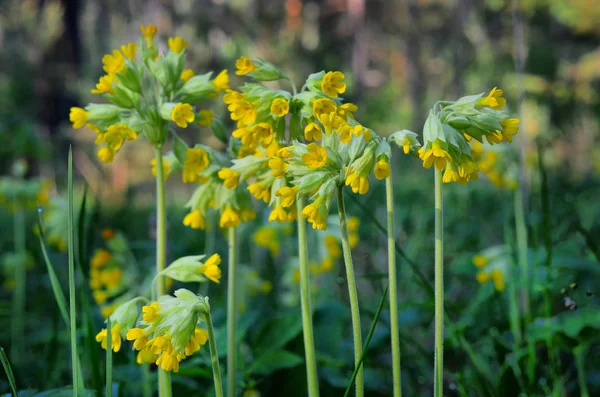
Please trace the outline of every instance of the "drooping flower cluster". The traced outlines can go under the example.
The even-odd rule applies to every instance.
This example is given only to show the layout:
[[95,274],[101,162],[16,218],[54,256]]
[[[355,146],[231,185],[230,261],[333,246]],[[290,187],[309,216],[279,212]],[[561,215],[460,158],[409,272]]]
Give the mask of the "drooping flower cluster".
[[491,280],[493,281],[495,289],[500,292],[504,291],[505,286],[507,269],[510,264],[511,259],[505,246],[495,246],[487,249],[472,258],[473,265],[478,269],[476,276],[477,280],[480,284],[484,284]]
[[425,168],[429,168],[433,165],[439,170],[444,170],[443,182],[448,183],[452,182],[465,183],[478,178],[479,168],[474,154],[469,143],[473,139],[480,142],[486,141],[490,144],[496,144],[504,141],[512,142],[513,136],[517,134],[520,120],[509,116],[504,110],[506,99],[502,97],[503,91],[495,88],[486,96],[481,94],[462,97],[456,101],[441,101],[436,103],[430,112],[423,130],[423,146],[419,151],[419,156]]
[[218,94],[228,88],[229,77],[226,71],[221,72],[216,78],[211,79],[212,72],[197,76],[191,69],[185,69],[188,42],[179,37],[171,37],[168,41],[169,52],[160,53],[155,42],[156,26],[141,26],[142,35],[139,44],[131,43],[126,44],[104,56],[102,61],[105,74],[90,93],[100,95],[111,104],[89,104],[85,108],[73,107],[70,112],[70,119],[75,129],[86,127],[96,132],[96,145],[100,146],[98,156],[102,162],[109,163],[126,142],[135,140],[143,133],[154,146],[160,146],[166,142],[170,125],[185,128],[194,123],[204,126],[210,126],[214,123],[212,110],[198,108],[198,105],[216,98]]
[[[331,203],[337,189],[345,184],[351,187],[355,193],[365,194],[369,189],[369,177],[372,171],[381,180],[389,175],[390,148],[388,143],[355,120],[354,114],[358,109],[356,105],[344,102],[339,96],[346,91],[343,72],[317,72],[308,77],[300,93],[270,89],[258,83],[247,83],[238,91],[229,90],[224,98],[232,119],[237,122],[237,128],[232,135],[240,141],[236,148],[237,158],[229,169],[221,171],[219,176],[226,181],[249,182],[248,190],[256,199],[264,201],[271,207],[270,221],[286,222],[296,220],[296,199],[298,195],[309,195],[312,202],[302,210],[303,216],[309,220],[315,229],[324,230]],[[264,61],[254,61],[242,56],[236,64],[237,74],[249,76],[256,81],[292,80],[274,65]],[[286,131],[286,116],[290,119]]]
[[504,145],[486,145],[474,140],[471,140],[472,156],[477,163],[479,170],[487,176],[491,183],[498,187],[513,190],[517,188],[518,182],[518,161],[515,156],[515,153],[509,150],[508,146]]

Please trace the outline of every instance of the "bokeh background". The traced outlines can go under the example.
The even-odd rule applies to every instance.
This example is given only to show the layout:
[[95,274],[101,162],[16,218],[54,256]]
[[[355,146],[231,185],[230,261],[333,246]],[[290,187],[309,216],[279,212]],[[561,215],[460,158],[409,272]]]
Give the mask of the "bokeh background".
[[[72,129],[68,119],[70,106],[83,106],[93,99],[89,91],[102,73],[102,55],[139,37],[139,25],[151,23],[158,26],[159,46],[166,48],[166,37],[178,35],[189,41],[189,66],[198,72],[232,70],[239,55],[265,59],[278,65],[300,85],[309,73],[324,70],[342,70],[349,84],[345,98],[359,106],[357,118],[383,136],[405,127],[419,133],[429,108],[436,101],[503,87],[511,111],[521,117],[521,129],[514,148],[520,158],[531,260],[534,265],[535,316],[566,321],[578,312],[564,302],[567,294],[586,314],[581,334],[563,336],[559,326],[549,338],[557,338],[559,369],[549,367],[547,350],[541,343],[533,384],[518,370],[522,357],[507,347],[508,320],[506,294],[478,281],[471,258],[487,248],[500,245],[514,246],[512,193],[483,179],[465,186],[449,185],[446,191],[446,229],[447,300],[455,326],[447,342],[448,395],[516,395],[525,389],[532,395],[548,395],[558,380],[564,395],[579,395],[582,389],[571,348],[587,343],[584,358],[589,395],[600,393],[600,348],[594,338],[586,339],[590,330],[599,330],[598,305],[600,209],[597,204],[600,167],[600,2],[593,0],[280,0],[80,0],[1,0],[0,9],[0,168],[6,176],[17,159],[28,160],[28,177],[40,177],[53,181],[53,195],[60,196],[66,188],[66,154],[72,145],[78,186],[86,186],[95,208],[90,228],[98,233],[106,226],[124,232],[142,265],[152,266],[154,179],[151,172],[152,149],[140,140],[127,145],[111,165],[105,166],[96,158],[92,132]],[[432,300],[413,270],[416,266],[428,280],[433,281],[433,178],[416,159],[397,156],[394,166],[399,243],[405,255],[400,263],[401,336],[404,386],[408,396],[429,394],[433,360]],[[28,335],[33,334],[26,363],[14,370],[22,386],[40,389],[68,384],[68,348],[41,261],[37,239],[31,231],[27,244],[37,265],[28,284]],[[326,395],[340,395],[348,382],[351,358],[342,264],[338,264],[328,278],[317,282],[326,293],[317,292],[315,322],[320,373]],[[366,196],[349,201],[349,211],[361,219],[360,242],[355,253],[365,321],[363,328],[367,330],[386,281],[385,237],[360,206],[384,220],[383,186],[377,186]],[[296,307],[286,280],[288,269],[278,259],[253,243],[254,232],[264,224],[268,211],[243,232],[243,261],[274,286],[268,295],[249,299],[244,310],[253,313],[255,334],[249,331],[246,359],[252,363],[252,345],[270,325],[266,319]],[[168,181],[169,229],[169,255],[172,259],[210,247],[225,253],[225,237],[218,231],[197,232],[183,227],[184,204],[193,189],[174,177]],[[392,377],[385,308],[366,361],[368,395],[389,396]],[[246,376],[247,390],[258,390],[264,395],[303,395],[303,365]],[[206,373],[189,371],[173,381],[186,392],[211,382]],[[10,324],[10,275],[4,272],[1,323]],[[182,132],[184,140],[220,146],[207,129]],[[139,370],[124,359],[114,379],[124,382]],[[288,349],[302,355],[301,337],[298,333],[285,343]],[[65,280],[64,256],[58,251],[54,254],[61,280]],[[532,329],[527,336],[542,343],[547,331]],[[224,105],[219,104],[214,112],[232,127]],[[0,243],[4,253],[14,244],[9,232]],[[135,392],[134,383],[122,386],[122,396]],[[2,225],[11,228],[11,214],[2,214]],[[0,342],[5,347],[10,339],[3,331]],[[100,328],[101,316],[96,312],[93,322]],[[232,88],[244,80],[233,76]],[[281,237],[282,247],[294,241]],[[218,300],[222,292],[211,286]],[[6,384],[0,376],[0,393]]]

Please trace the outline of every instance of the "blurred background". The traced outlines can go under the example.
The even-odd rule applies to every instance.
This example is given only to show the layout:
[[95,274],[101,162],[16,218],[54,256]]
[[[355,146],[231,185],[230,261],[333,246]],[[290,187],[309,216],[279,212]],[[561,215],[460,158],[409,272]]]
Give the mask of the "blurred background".
[[[600,167],[600,2],[593,0],[176,0],[61,0],[0,0],[0,170],[7,176],[17,158],[28,160],[27,178],[38,177],[52,181],[54,196],[65,191],[67,150],[73,146],[75,173],[97,205],[94,231],[108,227],[125,232],[135,254],[151,267],[154,183],[150,164],[153,154],[150,146],[140,140],[128,144],[108,167],[96,158],[93,134],[87,129],[73,130],[68,120],[69,108],[93,101],[89,91],[103,73],[101,57],[124,43],[138,41],[140,24],[157,24],[159,47],[166,48],[166,37],[178,35],[189,41],[189,67],[199,73],[229,69],[232,89],[244,82],[233,74],[235,61],[240,55],[272,61],[301,85],[310,72],[341,69],[349,83],[345,99],[360,106],[356,117],[383,137],[405,127],[420,134],[427,112],[435,101],[483,92],[497,86],[505,90],[510,110],[522,119],[515,147],[523,162],[519,172],[523,185],[531,261],[541,265],[534,277],[534,298],[545,318],[573,313],[564,296],[594,313],[580,329],[599,330],[598,303],[600,210],[597,205]],[[583,395],[571,349],[583,340],[576,334],[558,355],[565,362],[558,373],[540,361],[533,384],[523,386],[518,355],[511,355],[503,340],[508,329],[505,298],[491,286],[478,283],[471,258],[487,248],[514,242],[512,193],[483,180],[465,186],[449,185],[446,191],[447,300],[453,310],[456,327],[447,351],[449,395],[516,395],[525,388],[533,395],[547,395],[558,374],[563,395]],[[418,160],[397,156],[395,163],[398,239],[408,259],[400,263],[401,332],[407,395],[427,395],[431,389],[433,300],[415,279],[414,266],[433,281],[433,179]],[[361,219],[361,244],[355,249],[367,330],[385,281],[385,238],[361,209],[362,205],[384,220],[383,188],[380,184],[367,195],[349,203],[350,211]],[[173,177],[168,182],[170,257],[198,252],[199,247],[225,247],[224,237],[216,232],[200,232],[182,227],[183,206],[194,188]],[[31,231],[28,241],[40,277],[29,282],[28,308],[33,324],[51,329],[35,343],[58,342],[58,314],[43,309],[49,289],[35,236]],[[391,382],[387,327],[379,326],[366,367],[368,395],[389,395]],[[336,361],[336,339],[324,338],[316,346],[321,351],[320,370],[328,395],[340,395],[349,377],[349,367]],[[331,320],[347,321],[342,267],[338,265],[330,281],[340,291],[336,301],[317,299],[316,334],[328,334]],[[68,379],[68,348],[62,353],[42,347],[38,357],[66,357],[53,373],[40,362],[29,368],[46,369],[45,376],[34,380],[21,366],[15,370],[24,387],[62,386]],[[292,386],[285,389],[282,380],[262,374],[249,377],[247,389],[278,396],[276,390],[287,390],[289,395],[302,395],[302,365],[283,373]],[[273,291],[283,297],[287,290],[281,286],[285,271],[251,246],[255,225],[245,232],[249,263],[260,263],[261,277],[272,281]],[[587,352],[589,396],[600,392],[600,349],[595,342]],[[207,130],[188,129],[181,133],[188,143],[221,144]],[[10,279],[7,275],[2,292],[2,322],[10,322]],[[261,314],[285,308],[287,298],[267,297],[261,303]],[[214,112],[233,128],[223,104],[218,104]],[[8,252],[14,241],[4,236],[0,248]],[[349,360],[350,341],[347,337],[341,346]],[[302,354],[301,336],[291,348]],[[9,213],[5,213],[1,224],[12,225]],[[66,268],[58,267],[59,277],[66,277]],[[471,341],[472,352],[466,351],[464,341]],[[476,368],[483,362],[489,362],[487,370]],[[3,334],[0,341],[5,346],[9,338]],[[115,378],[127,379],[127,370]],[[549,357],[543,347],[539,357]]]

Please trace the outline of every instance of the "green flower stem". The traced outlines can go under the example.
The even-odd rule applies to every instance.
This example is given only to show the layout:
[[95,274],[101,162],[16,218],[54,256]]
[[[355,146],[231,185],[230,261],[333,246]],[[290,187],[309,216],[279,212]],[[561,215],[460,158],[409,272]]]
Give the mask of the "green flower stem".
[[337,195],[338,211],[340,221],[340,225],[342,237],[342,246],[347,278],[352,320],[354,349],[355,361],[355,366],[361,366],[357,373],[355,383],[356,386],[355,397],[364,397],[364,392],[363,369],[360,362],[362,353],[362,339],[360,318],[359,305],[355,279],[354,270],[349,241],[345,208],[343,196],[343,187],[339,187]]
[[310,275],[308,267],[306,229],[306,222],[302,216],[301,213],[305,205],[305,199],[302,195],[297,198],[298,248],[298,254],[299,258],[301,305],[306,366],[309,397],[319,397],[319,392],[318,377],[317,372],[312,320],[310,281]]
[[524,213],[524,207],[522,190],[522,186],[520,184],[515,191],[514,196],[514,201],[515,223],[519,264],[521,269],[520,275],[522,282],[522,288],[525,316],[527,323],[531,323],[531,316],[529,298],[529,276],[530,274],[528,258],[528,240],[527,231]]
[[237,256],[236,228],[234,227],[228,229],[228,237],[229,261],[228,273],[227,300],[227,335],[228,339],[227,348],[227,372],[228,396],[232,397],[236,397],[236,356],[237,352],[236,337],[236,311],[237,307],[236,296],[236,266]]
[[112,325],[109,317],[106,322],[107,330],[107,334],[106,365],[106,388],[105,397],[112,397],[112,337]]
[[68,263],[69,285],[69,305],[70,327],[71,359],[73,386],[73,396],[77,397],[79,393],[79,389],[82,385],[79,384],[78,368],[79,364],[77,348],[77,333],[76,310],[75,266],[74,259],[74,216],[73,209],[74,205],[73,200],[73,181],[72,158],[72,151],[70,148],[68,159],[68,249]]
[[584,352],[585,348],[582,344],[573,349],[573,353],[575,357],[575,362],[577,370],[578,380],[580,392],[580,397],[589,397],[589,394],[586,383]]
[[393,397],[401,397],[402,393],[401,388],[401,363],[399,339],[397,296],[397,276],[396,271],[394,209],[393,188],[392,175],[390,170],[390,174],[386,179],[386,194],[387,216],[388,259],[388,275],[390,315],[390,326],[392,353],[393,375]]
[[[513,334],[514,342],[514,346],[513,348],[515,351],[521,346],[522,342],[521,321],[518,303],[517,289],[514,281],[508,283],[509,318],[510,322],[510,327]],[[518,278],[515,271],[515,264],[511,262],[507,266],[508,273],[507,278],[509,280],[517,280]],[[510,234],[511,230],[509,224],[505,222],[504,227],[504,237],[505,243],[508,247],[510,246],[511,236]]]
[[443,260],[443,207],[442,184],[442,172],[436,168],[434,173],[435,199],[435,296],[435,349],[434,372],[434,396],[439,397],[443,396],[443,366],[444,310]]
[[216,397],[223,397],[223,390],[222,383],[221,374],[215,336],[213,325],[210,312],[204,314],[204,319],[207,324],[208,338],[209,346],[210,350],[213,373],[214,382],[215,386],[215,391]]
[[[165,192],[165,183],[162,153],[162,145],[155,146],[156,172],[156,263],[156,275],[165,269],[166,265],[166,215]],[[160,397],[167,397],[171,395],[171,388],[170,379],[167,372],[159,368],[158,370],[159,394]],[[166,286],[163,277],[158,277],[157,282],[157,296],[163,296],[166,292]]]
[[16,264],[15,270],[15,286],[13,298],[13,307],[14,319],[12,322],[12,360],[15,365],[19,363],[24,354],[24,330],[26,291],[26,243],[25,218],[23,210],[15,198],[14,219],[13,231],[14,233],[14,248],[15,252],[24,261]]

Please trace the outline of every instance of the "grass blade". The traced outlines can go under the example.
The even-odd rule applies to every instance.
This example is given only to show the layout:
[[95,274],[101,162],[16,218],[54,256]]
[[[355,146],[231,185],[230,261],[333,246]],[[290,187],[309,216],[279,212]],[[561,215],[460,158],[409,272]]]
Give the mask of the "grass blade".
[[106,361],[106,390],[105,397],[112,397],[112,327],[110,317],[108,317],[106,322],[107,332],[107,338]]
[[7,356],[4,350],[4,348],[0,347],[0,361],[1,361],[8,379],[11,391],[14,397],[18,397],[18,395],[15,378]]
[[381,298],[376,312],[373,320],[364,346],[363,351],[357,366],[355,368],[349,384],[344,394],[344,397],[348,397],[352,388],[359,370],[361,367],[369,345],[372,338],[382,310],[388,291],[388,286],[386,286]]
[[74,239],[73,198],[73,169],[72,148],[70,146],[68,158],[68,264],[69,274],[70,326],[71,352],[73,387],[73,393],[74,397],[78,396],[79,387],[77,343],[76,302],[75,275],[75,262]]

